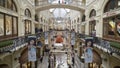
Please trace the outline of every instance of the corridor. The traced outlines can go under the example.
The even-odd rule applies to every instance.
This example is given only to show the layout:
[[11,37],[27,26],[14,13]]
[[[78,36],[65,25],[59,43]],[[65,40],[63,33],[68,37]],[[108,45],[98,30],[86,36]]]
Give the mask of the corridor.
[[[79,61],[79,59],[77,55],[72,56],[73,53],[75,53],[74,50],[72,51],[71,45],[68,45],[69,44],[71,44],[67,41],[66,42],[66,38],[68,40],[70,40],[70,39],[69,35],[65,35],[69,33],[69,31],[51,31],[53,32],[57,35],[54,36],[57,36],[53,39],[55,39],[54,42],[54,44],[50,43],[50,44],[46,46],[49,46],[50,50],[49,55],[47,54],[43,57],[43,61],[41,64],[40,62],[38,68],[40,67],[43,68],[50,68],[48,67],[50,62],[50,67],[53,68],[71,68],[69,67],[74,68],[80,68],[81,66],[79,65],[83,64]],[[63,37],[64,41],[60,42],[56,42],[56,40],[59,41],[61,41],[61,39],[59,40],[60,37]],[[76,58],[74,60],[74,63],[72,62],[72,58]],[[50,45],[55,45],[51,47],[50,46]],[[51,39],[53,36],[51,38],[51,35],[49,39]],[[67,46],[66,45],[67,43]]]
[[120,68],[120,0],[0,0],[0,68]]

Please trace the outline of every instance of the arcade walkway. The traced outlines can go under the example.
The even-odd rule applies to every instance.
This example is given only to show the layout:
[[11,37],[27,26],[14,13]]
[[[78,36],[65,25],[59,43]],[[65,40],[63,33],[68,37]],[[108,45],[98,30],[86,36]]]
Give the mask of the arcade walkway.
[[[66,60],[67,62],[67,58],[66,54],[56,54],[57,59],[56,60],[56,67],[54,68],[59,68],[58,65],[59,64],[61,63],[60,68],[68,68],[68,66]],[[44,56],[42,64],[41,62],[38,63],[38,65],[39,63],[38,68],[48,68],[48,56]],[[74,68],[84,68],[84,64],[81,62],[80,62],[78,57],[77,56],[76,54],[75,58],[75,62],[74,66],[71,67]]]
[[[50,48],[50,52],[54,55],[50,56],[49,55],[45,53],[44,57],[43,55],[43,59],[42,64],[39,60],[39,63],[37,64],[39,64],[38,67],[39,68],[50,68],[48,67],[49,65],[49,60],[50,62],[50,67],[53,68],[70,68],[68,65],[72,66],[70,67],[73,68],[84,68],[84,64],[81,63],[80,60],[77,55],[74,51],[75,50],[71,50],[70,43],[68,43],[68,41],[66,41],[67,38],[69,40],[70,40],[70,38],[68,34],[67,36],[66,34],[66,39],[65,38],[64,38],[65,36],[65,33],[67,34],[67,32],[61,31],[63,32],[59,31],[53,32],[56,34],[54,35],[55,34],[51,35],[54,36],[52,35],[57,36],[59,37],[56,37],[54,41],[55,43],[54,44],[57,42],[55,41],[60,42],[62,42],[57,44],[62,44],[60,43],[64,44],[63,43],[65,44],[70,44],[67,46],[63,45],[65,46],[55,46]],[[72,59],[72,58],[74,58],[74,65]],[[51,45],[52,45],[52,43],[48,44]],[[64,37],[62,38],[61,38],[63,35]],[[64,42],[63,40],[61,39],[64,39]],[[74,54],[75,55],[72,54],[73,52]],[[64,49],[61,49],[62,48]]]

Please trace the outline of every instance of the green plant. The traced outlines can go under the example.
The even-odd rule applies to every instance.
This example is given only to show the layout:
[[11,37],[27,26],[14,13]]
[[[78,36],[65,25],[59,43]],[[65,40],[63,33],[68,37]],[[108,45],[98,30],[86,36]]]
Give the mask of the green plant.
[[13,40],[7,40],[5,41],[1,41],[0,44],[0,48],[3,47],[8,46],[12,44],[13,44]]
[[120,43],[116,42],[110,42],[110,45],[113,47],[120,49]]

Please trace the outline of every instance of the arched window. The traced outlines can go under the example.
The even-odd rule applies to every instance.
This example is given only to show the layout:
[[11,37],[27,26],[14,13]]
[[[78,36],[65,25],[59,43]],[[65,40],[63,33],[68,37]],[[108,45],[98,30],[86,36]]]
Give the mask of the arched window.
[[94,16],[96,16],[96,12],[93,8],[91,12],[90,13],[90,17],[89,15],[90,18]]
[[31,34],[32,28],[31,19],[30,21],[31,15],[31,13],[29,9],[27,9],[29,8],[25,9],[25,17],[26,15],[27,19],[25,19],[25,34],[28,35],[26,34]]
[[31,14],[29,9],[25,9],[25,16],[30,17],[31,17]]
[[120,7],[120,0],[109,0],[104,9],[104,13],[110,11],[110,10],[114,10],[116,8]]
[[[92,36],[96,36],[96,20],[91,20],[89,23],[89,34]],[[91,11],[89,16],[90,18],[96,16],[96,12],[93,8],[92,11]]]
[[43,22],[43,18],[41,16],[41,22]]
[[84,22],[86,17],[84,14],[82,17],[82,22]]
[[[120,14],[118,14],[116,15],[107,17],[103,19],[103,23],[104,21],[103,26],[103,33],[104,37],[110,38],[114,40],[115,39],[120,39]],[[109,13],[110,10],[113,10],[119,7],[120,7],[120,0],[109,0],[104,9],[104,13],[107,12]]]
[[17,12],[17,8],[13,0],[0,0],[0,6],[7,8],[13,11]]
[[78,17],[77,21],[79,24],[80,19]]
[[35,21],[39,21],[39,18],[37,14],[35,14]]

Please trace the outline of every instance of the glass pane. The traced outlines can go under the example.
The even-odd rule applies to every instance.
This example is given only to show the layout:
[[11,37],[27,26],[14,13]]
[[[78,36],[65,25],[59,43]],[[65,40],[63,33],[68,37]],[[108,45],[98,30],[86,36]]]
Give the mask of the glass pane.
[[14,11],[18,12],[17,11],[15,4],[13,4],[13,9],[12,7],[13,11]]
[[29,30],[28,25],[28,21],[25,21],[25,32],[27,35]]
[[118,1],[118,5],[120,8],[120,1]]
[[107,35],[108,34],[107,25],[105,22],[103,27],[104,33],[102,34]]
[[71,0],[49,0],[47,1],[51,4],[69,4],[73,1]]
[[0,14],[0,36],[4,35],[4,15],[2,14]]
[[119,37],[120,35],[120,22],[118,22],[117,25],[117,33]]
[[6,23],[6,35],[11,35],[12,33],[12,17],[10,16],[6,16],[5,25]]
[[28,8],[27,10],[26,8],[25,12],[25,16],[30,17],[31,17],[31,14]]
[[8,9],[12,9],[12,0],[7,0],[7,7]]
[[5,1],[4,3],[4,1],[6,0],[0,0],[0,6],[4,6]]
[[28,24],[29,32],[30,34],[31,30],[30,20]]
[[17,34],[17,18],[15,17],[13,17],[13,34]]
[[115,35],[115,26],[116,22],[115,24],[114,19],[113,19],[109,21],[108,25],[107,29],[108,27],[108,35]]

